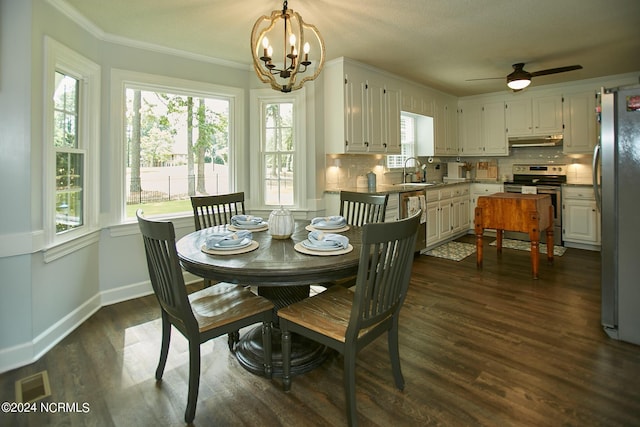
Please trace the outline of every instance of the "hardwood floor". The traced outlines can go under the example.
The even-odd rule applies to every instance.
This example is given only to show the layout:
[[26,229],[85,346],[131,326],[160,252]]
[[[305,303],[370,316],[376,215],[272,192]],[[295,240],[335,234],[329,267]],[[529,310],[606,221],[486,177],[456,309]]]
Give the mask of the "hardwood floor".
[[[640,426],[640,347],[607,338],[600,328],[599,253],[570,249],[551,266],[541,259],[539,280],[531,279],[529,252],[505,249],[499,258],[487,237],[483,271],[477,271],[474,254],[459,263],[422,255],[415,258],[411,287],[400,317],[400,351],[406,386],[402,393],[394,387],[385,339],[379,339],[360,353],[356,371],[357,400],[360,426],[474,425],[497,426]],[[52,395],[43,401],[89,403],[89,413],[64,413],[0,414],[0,425],[25,426],[182,426],[186,403],[188,364],[186,341],[174,332],[163,382],[156,384],[154,377],[160,347],[160,319],[154,295],[104,307],[36,363],[0,375],[0,401],[14,401],[14,381],[46,369],[51,383]],[[228,351],[226,335],[202,346],[202,371],[195,426],[346,426],[345,403],[342,382],[342,358],[336,355],[310,373],[294,378],[290,393],[284,393],[279,379],[267,380],[246,372]],[[460,239],[472,243],[472,235]]]

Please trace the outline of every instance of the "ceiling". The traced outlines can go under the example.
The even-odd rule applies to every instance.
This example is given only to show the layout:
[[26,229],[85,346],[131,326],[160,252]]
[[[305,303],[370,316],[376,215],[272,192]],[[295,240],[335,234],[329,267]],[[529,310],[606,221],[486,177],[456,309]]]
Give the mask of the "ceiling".
[[[352,58],[456,96],[463,96],[507,90],[505,80],[465,81],[485,77],[504,77],[511,72],[513,63],[524,62],[528,72],[577,64],[584,66],[582,70],[534,78],[530,87],[640,71],[640,0],[290,0],[287,6],[302,15],[305,21],[316,26],[325,39],[327,60],[343,56]],[[252,61],[249,44],[251,30],[258,17],[282,8],[282,2],[271,0],[50,0],[53,4],[79,19],[107,40],[151,44],[250,66]]]

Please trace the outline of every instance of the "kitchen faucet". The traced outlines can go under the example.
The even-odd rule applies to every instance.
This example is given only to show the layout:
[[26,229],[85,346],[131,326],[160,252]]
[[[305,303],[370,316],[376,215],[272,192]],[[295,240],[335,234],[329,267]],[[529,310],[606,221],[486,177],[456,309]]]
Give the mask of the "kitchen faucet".
[[407,178],[406,170],[406,166],[408,161],[412,159],[415,160],[416,163],[416,167],[417,165],[419,169],[422,164],[417,157],[410,157],[405,160],[403,168],[403,183],[406,183],[406,176]]

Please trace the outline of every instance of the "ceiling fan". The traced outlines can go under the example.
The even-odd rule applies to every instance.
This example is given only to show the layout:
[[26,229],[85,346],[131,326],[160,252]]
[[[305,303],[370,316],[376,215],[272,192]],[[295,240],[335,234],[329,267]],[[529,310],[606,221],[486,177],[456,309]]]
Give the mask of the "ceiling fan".
[[[514,91],[519,91],[527,87],[531,82],[531,78],[539,76],[547,75],[571,71],[584,68],[580,65],[575,65],[542,70],[530,73],[524,70],[524,63],[517,63],[512,65],[514,71],[506,76],[507,86]],[[470,79],[466,81],[469,81],[495,79],[502,79],[505,77],[494,77],[496,78],[490,78]]]

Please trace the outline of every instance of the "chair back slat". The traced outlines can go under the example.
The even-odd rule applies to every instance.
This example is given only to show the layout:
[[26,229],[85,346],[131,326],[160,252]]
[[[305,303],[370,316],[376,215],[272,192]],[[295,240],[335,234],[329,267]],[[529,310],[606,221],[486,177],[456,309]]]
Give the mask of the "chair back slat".
[[139,225],[143,238],[149,274],[154,292],[162,308],[180,325],[186,328],[195,327],[197,331],[197,323],[190,306],[182,273],[175,245],[175,232],[173,224],[169,222],[150,221],[142,217],[142,211],[138,209],[137,216]]
[[355,226],[361,226],[367,223],[371,223],[384,222],[389,194],[372,194],[344,191],[340,191],[340,215],[344,216],[348,224]]
[[420,210],[415,216],[395,222],[379,223],[369,223],[363,226],[362,246],[355,290],[354,304],[347,332],[347,338],[357,336],[360,330],[395,315],[401,306],[408,290],[416,238],[421,214]]
[[198,230],[219,225],[229,224],[233,215],[240,214],[245,214],[245,209],[244,200],[245,202],[244,192],[236,192],[227,194],[203,196],[192,196],[191,201],[194,215],[195,229]]

